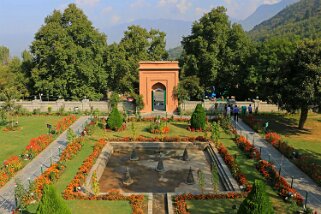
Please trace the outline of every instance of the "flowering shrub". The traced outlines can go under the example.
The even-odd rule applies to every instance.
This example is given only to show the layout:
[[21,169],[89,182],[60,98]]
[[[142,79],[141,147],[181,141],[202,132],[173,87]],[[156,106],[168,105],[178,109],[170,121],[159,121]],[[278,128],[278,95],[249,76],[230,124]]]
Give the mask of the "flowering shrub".
[[267,180],[273,184],[275,189],[278,191],[279,195],[285,198],[290,196],[291,194],[298,205],[302,205],[303,203],[303,197],[293,188],[288,184],[284,177],[280,176],[280,175],[272,164],[267,161],[263,160],[262,160],[257,163],[257,166],[256,166],[258,170],[265,178]]
[[293,147],[289,145],[281,139],[281,136],[276,133],[272,132],[265,134],[265,137],[266,141],[270,143],[277,149],[285,156],[291,160],[295,165],[311,177],[317,184],[321,185],[321,165],[317,163],[319,162],[314,157],[307,153],[301,154],[299,155],[298,151]]
[[61,119],[56,123],[55,128],[56,132],[58,133],[62,133],[64,131],[77,120],[77,117],[74,115],[71,115],[67,116]]
[[187,212],[187,207],[186,200],[206,200],[225,199],[230,199],[243,198],[247,196],[247,193],[231,192],[230,192],[226,194],[204,194],[194,195],[190,193],[188,194],[179,195],[175,196],[174,200],[176,205],[176,212],[179,214],[189,214],[188,210]]
[[71,160],[81,149],[83,145],[82,140],[83,142],[83,138],[77,138],[67,145],[67,146],[62,153],[60,157],[60,161],[62,161]]
[[78,199],[80,198],[87,197],[81,193],[77,191],[77,188],[81,186],[85,181],[85,177],[91,169],[106,143],[107,143],[104,139],[100,139],[95,145],[93,149],[93,152],[85,159],[83,163],[78,170],[78,171],[73,179],[64,191],[64,198],[67,200]]
[[29,143],[26,147],[24,153],[25,154],[30,154],[34,156],[35,156],[45,149],[52,141],[52,135],[49,135],[46,134],[42,135],[38,136],[40,137],[32,138]]
[[0,187],[4,186],[9,180],[10,178],[6,171],[4,170],[0,170]]
[[238,136],[240,137],[236,138],[236,141],[235,141],[238,146],[248,157],[252,159],[261,160],[261,155],[258,149],[254,146],[243,136]]
[[254,130],[258,132],[262,131],[263,129],[263,121],[260,119],[255,118],[255,116],[253,115],[247,115],[242,117],[242,120]]
[[165,134],[169,133],[170,130],[166,123],[162,120],[161,119],[160,117],[157,117],[150,125],[148,128],[148,130],[150,133],[157,134]]

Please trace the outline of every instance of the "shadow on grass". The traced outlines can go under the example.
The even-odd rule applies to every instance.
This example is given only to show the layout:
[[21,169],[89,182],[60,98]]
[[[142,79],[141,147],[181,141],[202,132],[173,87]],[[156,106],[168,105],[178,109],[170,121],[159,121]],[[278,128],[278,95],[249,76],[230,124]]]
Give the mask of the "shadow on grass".
[[263,113],[255,115],[256,118],[262,120],[264,123],[269,122],[268,132],[269,131],[276,132],[283,135],[294,135],[307,134],[311,133],[311,131],[307,129],[299,129],[298,126],[298,119],[293,117],[287,117],[289,116],[285,114],[269,113]]
[[178,128],[185,129],[186,130],[188,126],[188,124],[176,123],[174,122],[170,124]]

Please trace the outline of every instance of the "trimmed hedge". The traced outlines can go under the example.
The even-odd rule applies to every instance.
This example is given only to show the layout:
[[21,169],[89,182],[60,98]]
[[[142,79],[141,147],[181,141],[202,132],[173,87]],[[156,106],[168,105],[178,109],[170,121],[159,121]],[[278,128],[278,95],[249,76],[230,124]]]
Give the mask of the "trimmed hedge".
[[201,104],[197,104],[197,105],[192,115],[191,120],[191,127],[195,129],[200,129],[204,130],[205,129],[206,121],[206,114],[205,110],[202,106]]
[[123,117],[120,112],[119,112],[117,108],[113,108],[107,120],[107,127],[115,131],[116,131],[122,127],[123,121]]

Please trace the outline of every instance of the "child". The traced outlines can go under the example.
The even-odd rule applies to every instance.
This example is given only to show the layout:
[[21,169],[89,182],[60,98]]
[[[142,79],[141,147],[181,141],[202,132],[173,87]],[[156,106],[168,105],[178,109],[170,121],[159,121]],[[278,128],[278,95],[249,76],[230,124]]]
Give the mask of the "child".
[[252,114],[253,109],[252,108],[251,104],[249,104],[248,109],[249,114]]

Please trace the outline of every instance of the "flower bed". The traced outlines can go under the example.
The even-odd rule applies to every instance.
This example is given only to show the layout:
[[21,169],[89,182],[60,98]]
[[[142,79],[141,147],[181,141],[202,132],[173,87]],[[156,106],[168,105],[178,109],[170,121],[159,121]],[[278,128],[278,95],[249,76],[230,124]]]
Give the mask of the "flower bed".
[[46,134],[42,135],[38,136],[40,137],[32,138],[29,143],[26,147],[24,152],[22,153],[26,156],[30,158],[32,158],[39,154],[42,151],[52,142],[53,136],[51,135]]
[[312,155],[306,153],[300,154],[296,150],[295,148],[289,145],[281,139],[281,136],[274,132],[270,132],[265,135],[265,137],[266,141],[270,143],[277,149],[285,156],[291,160],[295,165],[308,175],[319,185],[321,185],[321,165],[317,164],[317,160],[311,156]]
[[178,195],[174,197],[174,201],[176,205],[176,213],[181,214],[189,214],[187,207],[186,200],[207,200],[224,199],[228,199],[245,198],[247,195],[247,193],[242,193],[230,192],[226,194],[202,194],[198,195],[188,194]]
[[205,142],[209,141],[204,137],[203,136],[193,137],[171,137],[167,136],[163,137],[155,137],[151,138],[142,136],[140,136],[136,138],[129,137],[111,138],[106,139],[109,141],[116,142],[132,142],[136,141],[147,142],[193,142],[197,141],[201,142]]
[[256,119],[255,116],[251,115],[244,115],[246,116],[242,116],[242,120],[249,126],[254,130],[257,132],[259,132],[263,130],[263,120],[259,119]]
[[252,159],[261,160],[261,155],[258,149],[249,142],[246,138],[247,137],[242,136],[238,136],[235,141],[237,145],[240,149],[241,150],[246,154],[246,156]]
[[77,117],[74,115],[70,115],[68,116],[67,116],[58,121],[55,126],[55,131],[58,133],[62,133],[64,131],[77,120]]
[[248,181],[245,176],[241,171],[235,160],[232,155],[230,155],[228,151],[223,144],[219,144],[217,148],[219,153],[222,157],[224,161],[230,169],[234,177],[240,185],[244,186],[245,191],[247,192],[251,191],[252,187],[252,186]]
[[[257,161],[258,161],[256,168],[263,176],[267,181],[271,182],[271,178],[274,183],[272,183],[273,187],[278,191],[279,195],[285,198],[290,196],[290,193],[293,194],[294,198],[298,205],[302,205],[303,199],[301,195],[294,189],[290,188],[290,186],[285,179],[281,176],[280,177],[278,172],[277,172],[272,164],[266,161],[261,159],[261,156],[259,152],[244,136],[240,136],[235,139],[235,143],[237,144],[241,151],[243,151],[248,158],[251,158]],[[272,136],[274,135],[268,135],[270,136],[268,137]],[[250,154],[252,153],[253,155]]]
[[78,171],[73,179],[64,191],[63,195],[66,200],[74,200],[78,199],[83,200],[129,200],[133,210],[133,214],[143,214],[143,207],[144,195],[135,195],[125,196],[121,194],[117,191],[112,191],[107,194],[97,196],[93,195],[87,195],[80,191],[79,192],[80,187],[84,184],[86,177],[103,149],[107,142],[105,139],[100,139],[95,145],[91,154],[84,160],[83,164],[79,167]]
[[267,161],[263,160],[260,160],[257,164],[256,169],[263,175],[266,180],[270,182],[273,186],[279,193],[279,195],[285,199],[288,199],[292,197],[296,202],[299,205],[303,205],[303,197],[293,188],[288,184],[284,177],[280,176],[280,175],[272,164]]

